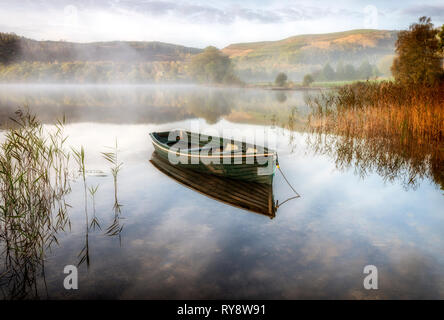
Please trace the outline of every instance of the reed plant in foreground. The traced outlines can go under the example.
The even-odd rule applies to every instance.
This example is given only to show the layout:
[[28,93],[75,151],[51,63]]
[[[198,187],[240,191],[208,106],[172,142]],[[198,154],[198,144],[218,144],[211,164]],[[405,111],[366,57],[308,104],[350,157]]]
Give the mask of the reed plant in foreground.
[[89,222],[87,202],[87,189],[86,176],[85,153],[84,148],[82,145],[79,150],[74,149],[76,148],[71,148],[74,155],[74,158],[78,166],[78,170],[83,181],[84,201],[85,223],[85,244],[84,246],[78,255],[79,259],[78,267],[85,261],[88,269],[90,264],[89,245]]
[[113,205],[114,213],[114,218],[112,224],[108,227],[106,231],[106,235],[112,236],[119,235],[119,238],[124,225],[120,225],[121,215],[121,205],[118,201],[117,182],[118,174],[120,171],[123,163],[119,161],[118,156],[118,149],[117,140],[115,141],[115,145],[116,146],[109,148],[113,150],[109,152],[102,152],[104,159],[108,161],[111,165],[111,172],[113,177],[114,187],[114,207]]
[[85,154],[84,148],[82,145],[79,150],[74,149],[76,148],[71,148],[74,155],[74,158],[79,168],[79,172],[83,182],[84,190],[84,208],[87,222],[88,220],[87,199],[87,192],[86,175]]
[[0,245],[2,260],[4,264],[0,269],[0,285],[3,294],[13,298],[25,298],[28,292],[37,290],[35,281],[36,275],[44,270],[45,251],[54,243],[58,242],[57,233],[71,225],[67,213],[68,205],[64,198],[70,190],[68,175],[68,166],[70,154],[65,147],[66,138],[63,133],[64,121],[59,121],[52,132],[45,131],[42,124],[26,109],[16,111],[12,127],[6,131],[4,141],[0,146]]
[[92,186],[88,188],[88,190],[92,199],[93,207],[93,218],[91,221],[90,228],[93,228],[94,231],[96,227],[100,229],[101,229],[99,221],[97,217],[96,218],[96,213],[95,196],[98,190],[99,186],[100,185],[96,185],[95,187]]
[[361,82],[345,86],[334,91],[324,92],[306,99],[312,110],[309,120],[310,130],[318,135],[310,138],[313,146],[318,150],[333,154],[337,159],[337,164],[342,167],[354,164],[363,175],[370,169],[374,169],[390,180],[394,179],[398,173],[403,173],[406,185],[414,185],[419,178],[429,176],[438,184],[444,187],[444,83],[432,85],[405,85],[387,81],[379,83]]

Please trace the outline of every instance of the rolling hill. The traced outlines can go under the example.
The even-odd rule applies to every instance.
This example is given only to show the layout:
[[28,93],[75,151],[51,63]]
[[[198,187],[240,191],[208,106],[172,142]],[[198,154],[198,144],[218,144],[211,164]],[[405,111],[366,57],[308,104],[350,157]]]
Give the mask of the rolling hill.
[[[10,81],[28,79],[38,79],[45,82],[49,73],[51,81],[62,79],[80,78],[84,81],[102,81],[101,79],[116,78],[120,81],[124,81],[133,68],[122,65],[145,63],[144,67],[137,66],[131,77],[138,81],[143,81],[147,78],[161,81],[166,80],[185,79],[185,62],[190,56],[200,53],[201,49],[153,41],[122,41],[83,43],[60,41],[39,41],[0,32],[0,63],[28,63],[22,68],[16,65],[12,70],[3,69],[3,80]],[[365,61],[375,65],[384,65],[382,72],[388,75],[394,52],[397,31],[361,29],[342,32],[293,36],[282,40],[232,44],[222,49],[235,63],[236,72],[243,81],[273,81],[278,72],[286,72],[291,80],[301,80],[304,75],[320,69],[328,62],[334,67],[340,62],[357,66]],[[110,75],[110,70],[118,74]]]
[[375,65],[383,58],[394,54],[394,46],[397,36],[397,31],[361,29],[351,31],[322,34],[300,35],[277,41],[272,41],[232,44],[221,50],[235,61],[240,76],[244,78],[257,78],[271,81],[279,71],[284,71],[292,77],[299,79],[305,74],[320,68],[327,63],[335,65],[341,61],[357,65],[365,60]]
[[106,42],[78,43],[62,41],[39,41],[6,34],[0,34],[0,48],[7,46],[10,48],[16,46],[8,52],[14,55],[8,59],[13,62],[20,62],[24,61],[31,62],[52,62],[56,61],[61,62],[86,61],[90,62],[97,61],[122,62],[142,62],[165,61],[180,61],[191,55],[201,52],[201,49],[154,41],[150,42],[140,41],[118,41]]

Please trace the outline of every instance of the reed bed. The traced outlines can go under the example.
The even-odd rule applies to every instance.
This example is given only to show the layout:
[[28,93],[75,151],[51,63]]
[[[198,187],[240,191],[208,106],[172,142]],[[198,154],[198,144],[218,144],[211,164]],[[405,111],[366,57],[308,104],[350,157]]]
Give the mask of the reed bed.
[[51,247],[52,243],[57,243],[57,233],[71,225],[67,213],[68,205],[65,201],[65,196],[70,190],[68,175],[69,152],[65,148],[66,138],[63,133],[63,121],[57,122],[54,132],[44,132],[42,124],[25,109],[16,111],[16,117],[12,119],[15,126],[6,132],[4,141],[0,146],[0,243],[1,255],[4,259],[4,265],[0,267],[0,285],[3,295],[6,287],[10,298],[24,298],[29,291],[37,290],[35,281],[36,275],[44,270],[45,250]]
[[[99,186],[88,186],[86,173],[85,152],[83,145],[80,149],[66,148],[67,137],[63,134],[64,120],[57,122],[53,129],[47,130],[28,109],[18,110],[12,119],[12,126],[5,131],[4,140],[0,145],[0,256],[2,264],[0,266],[0,296],[10,299],[37,298],[43,286],[46,290],[45,271],[45,255],[54,243],[58,243],[58,234],[71,226],[68,213],[69,206],[64,197],[71,191],[70,179],[80,178],[83,183],[85,220],[85,244],[78,256],[79,266],[85,262],[88,269],[90,262],[89,236],[90,230],[101,229],[97,215],[95,199]],[[117,183],[118,175],[123,164],[118,158],[117,140],[115,146],[110,152],[104,152],[103,156],[111,165],[114,187],[114,216],[112,224],[107,228],[105,234],[111,236],[120,236],[123,229],[121,211],[121,205],[118,200]],[[71,154],[78,167],[77,175],[70,168]],[[88,215],[88,192],[92,201],[92,221]]]
[[399,176],[403,176],[405,185],[415,185],[419,178],[426,176],[430,177],[438,184],[444,187],[444,82],[433,86],[405,85],[385,81],[380,83],[362,82],[344,86],[335,91],[325,92],[307,98],[307,103],[313,108],[309,120],[311,131],[318,134],[310,143],[317,150],[335,155],[337,165],[343,167],[354,165],[362,175],[374,169],[390,181]]

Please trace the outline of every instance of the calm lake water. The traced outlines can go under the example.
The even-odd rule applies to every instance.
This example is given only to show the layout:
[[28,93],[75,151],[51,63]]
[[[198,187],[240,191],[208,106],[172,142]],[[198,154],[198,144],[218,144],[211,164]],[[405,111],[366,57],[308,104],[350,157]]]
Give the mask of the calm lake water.
[[[362,166],[339,166],[334,156],[314,151],[303,128],[309,110],[305,104],[303,92],[281,92],[247,89],[229,89],[182,86],[15,86],[0,86],[0,119],[3,126],[16,107],[27,104],[48,127],[64,114],[67,122],[65,128],[69,145],[86,149],[87,186],[99,186],[95,199],[95,210],[102,229],[90,229],[86,238],[83,182],[79,179],[71,181],[72,191],[68,196],[71,230],[59,233],[58,244],[53,244],[46,254],[44,279],[39,271],[36,282],[22,286],[28,298],[83,299],[96,298],[123,299],[210,299],[214,298],[281,299],[320,298],[325,299],[444,298],[444,195],[440,185],[426,175],[410,186],[405,183],[404,169],[393,173],[390,180],[379,170],[369,170],[362,176]],[[277,211],[274,219],[221,203],[178,183],[155,168],[149,161],[153,152],[148,132],[178,128],[190,129],[193,125],[205,130],[239,129],[242,133],[267,132],[277,143],[276,148],[282,170],[301,196],[284,204]],[[116,138],[123,167],[118,175],[118,201],[122,205],[119,223],[123,228],[120,235],[108,236],[104,232],[114,221],[114,186],[109,164],[100,154],[115,144]],[[85,261],[79,267],[79,290],[64,290],[64,266],[79,264],[87,240],[88,244],[89,267]],[[273,182],[274,198],[280,202],[294,195],[278,171]],[[375,265],[378,269],[378,290],[366,290],[363,286],[365,265]],[[0,282],[2,298],[11,298],[11,284]],[[91,218],[93,210],[92,198],[88,195],[88,211]],[[1,256],[1,274],[5,257]],[[20,284],[26,276],[14,280]]]

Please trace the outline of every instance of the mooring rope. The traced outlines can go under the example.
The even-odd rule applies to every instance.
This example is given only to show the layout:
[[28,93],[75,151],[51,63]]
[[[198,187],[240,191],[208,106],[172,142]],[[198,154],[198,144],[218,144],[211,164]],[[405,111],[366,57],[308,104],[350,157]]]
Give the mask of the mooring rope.
[[278,168],[284,179],[293,191],[295,194],[296,195],[287,199],[281,203],[279,205],[278,199],[276,202],[276,209],[278,208],[288,201],[292,200],[293,199],[301,197],[299,193],[295,190],[288,180],[283,172],[280,167],[279,164],[278,159],[276,162],[276,167]]

